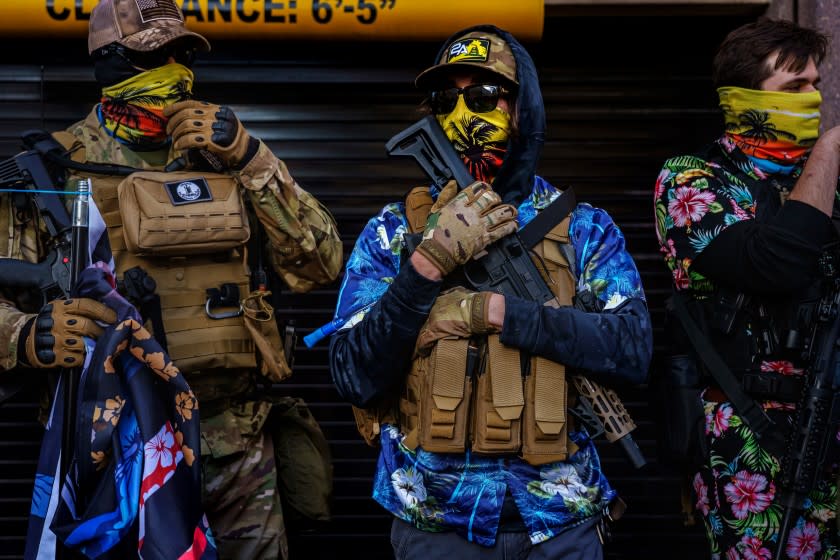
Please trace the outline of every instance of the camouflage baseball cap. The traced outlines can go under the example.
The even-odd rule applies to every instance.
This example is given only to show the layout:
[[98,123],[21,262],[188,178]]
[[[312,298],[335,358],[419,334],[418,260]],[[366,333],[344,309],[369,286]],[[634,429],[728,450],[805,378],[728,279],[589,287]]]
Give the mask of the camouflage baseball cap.
[[492,32],[482,31],[472,31],[455,39],[444,49],[443,54],[437,64],[425,70],[418,75],[415,82],[418,88],[425,89],[436,81],[440,80],[449,73],[458,69],[466,70],[472,68],[480,68],[497,74],[505,78],[512,83],[518,85],[515,59],[510,47],[502,38]]
[[210,44],[203,36],[187,30],[184,25],[183,15],[174,0],[100,0],[93,10],[90,17],[88,43],[89,53],[107,45],[116,42],[130,49],[138,51],[152,51],[176,39],[185,38],[192,41],[200,51],[210,51]]

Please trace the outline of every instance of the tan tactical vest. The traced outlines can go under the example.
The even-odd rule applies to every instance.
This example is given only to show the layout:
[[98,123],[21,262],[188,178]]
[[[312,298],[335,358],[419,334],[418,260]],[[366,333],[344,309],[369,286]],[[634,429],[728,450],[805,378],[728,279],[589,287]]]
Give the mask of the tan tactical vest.
[[[232,397],[245,391],[250,383],[246,371],[257,367],[254,321],[245,319],[265,311],[265,303],[250,301],[250,272],[247,264],[245,243],[249,235],[248,213],[243,210],[240,189],[233,178],[225,175],[192,172],[170,173],[139,171],[127,177],[87,174],[93,181],[93,198],[106,224],[118,279],[130,268],[139,266],[154,279],[159,297],[169,356],[186,376],[198,397],[208,400]],[[213,196],[213,204],[172,205],[161,183],[188,179],[196,176],[204,177]],[[208,289],[218,288],[224,284],[237,285],[245,313],[237,306],[216,309],[208,306]],[[66,131],[52,134],[64,147],[74,146],[73,161],[85,162],[85,149],[78,149],[79,139]],[[268,344],[257,336],[257,344],[275,346],[282,353],[283,346],[279,336]],[[203,383],[195,377],[200,374],[207,382]],[[290,373],[283,357],[285,371]],[[79,173],[70,169],[71,176]]]
[[[462,453],[469,447],[475,454],[518,454],[530,464],[542,464],[564,460],[578,449],[568,437],[570,429],[567,408],[569,394],[564,365],[539,357],[531,357],[528,375],[523,378],[519,350],[501,344],[498,333],[484,337],[468,339],[440,339],[429,356],[414,358],[403,393],[393,408],[387,404],[378,409],[354,410],[360,432],[369,443],[373,442],[381,424],[398,422],[406,437],[404,443],[411,448],[419,446],[428,451],[446,453]],[[558,246],[569,243],[570,217],[553,228],[533,250],[541,258],[535,262],[556,297],[555,306],[571,306],[575,290],[575,277],[568,260]],[[411,232],[419,232],[424,228],[432,201],[427,187],[417,187],[406,197],[406,214]]]

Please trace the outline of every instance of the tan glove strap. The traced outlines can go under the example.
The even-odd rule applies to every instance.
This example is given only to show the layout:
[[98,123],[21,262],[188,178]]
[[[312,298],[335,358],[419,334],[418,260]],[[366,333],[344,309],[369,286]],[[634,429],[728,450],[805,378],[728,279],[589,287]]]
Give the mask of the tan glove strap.
[[456,268],[457,264],[448,251],[438,242],[431,238],[423,240],[415,250],[423,255],[445,275]]
[[489,332],[493,330],[490,325],[488,318],[489,299],[492,293],[486,292],[481,292],[471,297],[470,314],[470,323],[473,332],[481,334]]

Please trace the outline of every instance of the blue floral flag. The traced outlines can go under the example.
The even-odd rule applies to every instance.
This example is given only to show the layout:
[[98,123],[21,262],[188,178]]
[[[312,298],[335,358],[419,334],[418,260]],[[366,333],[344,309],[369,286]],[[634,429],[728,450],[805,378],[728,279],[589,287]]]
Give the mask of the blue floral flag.
[[76,291],[79,296],[94,298],[117,310],[118,321],[93,342],[87,339],[88,355],[81,375],[77,405],[74,453],[68,474],[62,484],[57,480],[60,461],[64,382],[58,384],[42,445],[36,476],[26,543],[25,559],[54,558],[58,542],[89,558],[197,559],[210,560],[218,556],[201,504],[200,437],[198,402],[181,374],[157,342],[143,326],[135,309],[114,290],[111,274],[102,268],[91,267],[84,271]]

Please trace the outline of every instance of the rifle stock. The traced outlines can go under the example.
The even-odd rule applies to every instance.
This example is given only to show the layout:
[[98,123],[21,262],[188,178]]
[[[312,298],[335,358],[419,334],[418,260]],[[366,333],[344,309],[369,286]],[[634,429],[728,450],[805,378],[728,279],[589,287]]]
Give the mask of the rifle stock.
[[[492,291],[525,299],[554,307],[560,306],[531,258],[528,248],[523,242],[518,232],[499,240],[486,248],[486,254],[467,263],[463,268],[465,280],[476,291]],[[386,144],[386,151],[390,157],[413,157],[435,186],[440,189],[453,178],[461,189],[473,183],[473,179],[433,116],[427,115],[391,138]],[[593,419],[601,424],[593,430],[593,436],[604,431],[610,442],[619,442],[634,467],[639,468],[647,464],[630,432],[636,427],[615,392],[579,375],[571,377],[583,401],[569,410],[592,429]],[[422,234],[406,234],[407,251],[412,252],[422,238]],[[561,203],[559,198],[553,204]]]

